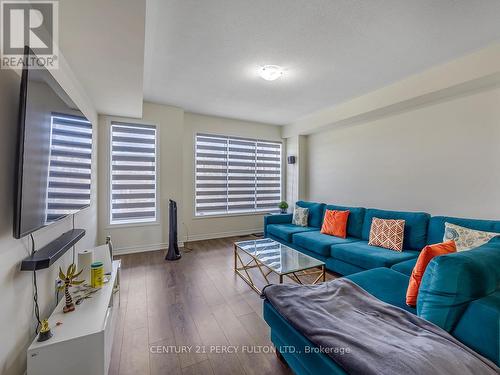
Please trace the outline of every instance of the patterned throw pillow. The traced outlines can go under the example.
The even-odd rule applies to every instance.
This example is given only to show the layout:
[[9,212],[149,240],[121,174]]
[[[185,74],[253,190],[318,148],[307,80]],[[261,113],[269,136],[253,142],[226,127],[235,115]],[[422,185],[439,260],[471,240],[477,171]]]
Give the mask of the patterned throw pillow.
[[458,252],[472,249],[480,246],[488,242],[493,238],[500,235],[500,233],[488,232],[476,230],[445,222],[445,230],[444,234],[443,241],[447,241],[451,240],[455,241],[456,247]]
[[293,212],[292,223],[294,225],[306,227],[308,223],[309,208],[304,208],[297,206],[296,205]]
[[373,218],[372,221],[369,237],[369,245],[376,246],[398,251],[402,251],[404,234],[405,220],[400,220]]

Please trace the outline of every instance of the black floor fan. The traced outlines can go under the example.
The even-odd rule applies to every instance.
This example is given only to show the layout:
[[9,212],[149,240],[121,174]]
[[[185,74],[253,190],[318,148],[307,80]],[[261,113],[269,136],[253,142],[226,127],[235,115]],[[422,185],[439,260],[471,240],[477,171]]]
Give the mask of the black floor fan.
[[169,199],[169,238],[168,251],[165,259],[170,261],[177,260],[181,258],[181,256],[178,245],[177,220],[177,205],[175,201]]

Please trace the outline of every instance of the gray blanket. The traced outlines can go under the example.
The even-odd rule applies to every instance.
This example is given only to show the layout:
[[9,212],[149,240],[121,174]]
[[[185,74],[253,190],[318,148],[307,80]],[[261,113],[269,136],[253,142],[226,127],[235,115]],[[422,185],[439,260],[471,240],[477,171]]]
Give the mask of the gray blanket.
[[439,327],[407,311],[380,301],[349,280],[343,278],[316,285],[300,285],[292,284],[270,285],[263,290],[263,295],[287,321],[306,337],[322,352],[328,355],[349,374],[382,374],[386,375],[433,374],[466,375],[499,374],[499,368],[494,364],[473,351]]

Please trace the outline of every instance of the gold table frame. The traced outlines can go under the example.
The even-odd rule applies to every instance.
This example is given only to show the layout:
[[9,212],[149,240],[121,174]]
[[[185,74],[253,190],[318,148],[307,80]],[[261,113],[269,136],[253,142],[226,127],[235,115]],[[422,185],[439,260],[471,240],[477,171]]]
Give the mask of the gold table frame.
[[[270,284],[268,277],[271,273],[277,274],[279,278],[279,283],[282,284],[285,276],[297,283],[303,285],[303,283],[300,277],[314,275],[318,275],[312,284],[317,284],[321,279],[321,282],[325,282],[326,275],[325,272],[325,264],[309,267],[299,270],[286,273],[280,273],[266,265],[257,258],[238,246],[234,242],[234,272],[238,275],[255,291],[260,294],[263,292],[257,287],[248,271],[250,269],[258,268],[265,281]],[[245,263],[238,252],[240,250],[251,258],[248,262]]]

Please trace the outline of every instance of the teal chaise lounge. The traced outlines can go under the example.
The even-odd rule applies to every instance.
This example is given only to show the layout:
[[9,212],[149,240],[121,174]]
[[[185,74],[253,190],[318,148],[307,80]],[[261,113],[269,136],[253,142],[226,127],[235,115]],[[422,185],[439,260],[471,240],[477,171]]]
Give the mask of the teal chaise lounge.
[[[450,217],[428,217],[425,223],[418,221],[424,219],[424,215],[418,214],[416,236],[404,245],[416,252],[416,256],[398,263],[356,272],[357,267],[350,263],[346,266],[338,267],[331,256],[322,257],[336,270],[343,270],[349,279],[380,300],[411,312],[443,328],[463,343],[500,367],[500,237],[496,237],[489,242],[475,249],[436,257],[429,264],[422,280],[416,308],[406,306],[405,298],[410,276],[418,255],[417,245],[442,242],[444,231],[444,223],[448,222],[474,229],[500,233],[500,221],[463,219]],[[314,352],[304,353],[304,346],[315,347],[311,342],[284,319],[269,302],[265,300],[263,309],[264,317],[271,329],[271,339],[280,354],[296,374],[344,374],[344,370],[325,354]],[[286,243],[291,246],[314,256],[316,252],[294,243],[292,235],[292,242]],[[362,234],[350,243],[365,246]],[[393,215],[391,211],[376,210],[376,215],[386,212]],[[331,245],[331,254],[335,254],[335,245]],[[422,238],[421,229],[425,224],[425,233]],[[269,216],[272,220],[281,215]],[[272,234],[266,233],[268,237],[275,238]],[[345,249],[350,244],[344,242]]]

